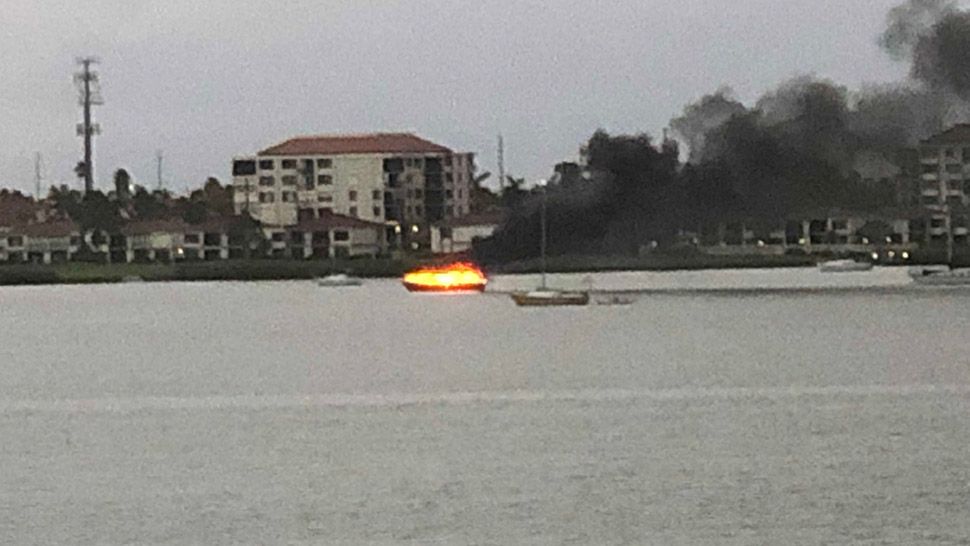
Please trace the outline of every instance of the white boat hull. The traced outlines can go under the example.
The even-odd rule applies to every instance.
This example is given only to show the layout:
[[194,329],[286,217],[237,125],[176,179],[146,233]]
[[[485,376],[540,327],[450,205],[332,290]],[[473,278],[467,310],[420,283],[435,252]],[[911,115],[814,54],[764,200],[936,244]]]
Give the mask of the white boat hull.
[[873,269],[873,264],[870,262],[859,262],[852,260],[834,260],[818,264],[818,267],[821,272],[829,273],[848,272],[864,272]]
[[318,286],[325,287],[349,287],[360,286],[363,284],[361,279],[344,275],[334,275],[316,279]]

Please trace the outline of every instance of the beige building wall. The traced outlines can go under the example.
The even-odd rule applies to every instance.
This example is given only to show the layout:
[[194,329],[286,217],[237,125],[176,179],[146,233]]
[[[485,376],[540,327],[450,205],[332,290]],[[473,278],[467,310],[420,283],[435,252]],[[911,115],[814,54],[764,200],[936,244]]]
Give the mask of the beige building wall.
[[[388,221],[388,212],[385,206],[385,193],[389,193],[395,206],[400,209],[398,217],[405,226],[428,222],[427,191],[423,161],[432,156],[443,160],[443,219],[460,217],[470,213],[471,186],[475,168],[473,153],[445,154],[422,153],[418,154],[362,154],[236,157],[234,161],[255,161],[256,173],[233,176],[235,213],[240,214],[248,211],[253,217],[268,225],[290,226],[299,222],[301,210],[318,216],[320,209],[379,223]],[[404,161],[404,170],[399,176],[398,187],[390,188],[384,172],[384,160],[398,158]],[[306,170],[308,160],[313,166],[312,171]]]

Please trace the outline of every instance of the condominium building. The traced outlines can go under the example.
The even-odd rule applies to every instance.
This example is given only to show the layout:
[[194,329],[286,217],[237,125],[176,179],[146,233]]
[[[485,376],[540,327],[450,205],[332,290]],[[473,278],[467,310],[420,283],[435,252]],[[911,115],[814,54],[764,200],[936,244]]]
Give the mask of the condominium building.
[[927,234],[930,242],[943,242],[951,235],[955,243],[966,243],[968,238],[968,212],[967,208],[970,203],[970,124],[960,124],[922,141],[919,146],[920,178],[919,182],[920,202],[929,215]]
[[475,167],[473,153],[457,153],[446,147],[407,133],[377,133],[358,135],[330,135],[293,138],[263,150],[253,157],[236,157],[233,162],[234,207],[238,214],[247,213],[265,225],[290,226],[334,213],[383,224],[394,234],[403,234],[405,240],[420,240],[422,234],[427,238],[427,226],[432,223],[469,214]]

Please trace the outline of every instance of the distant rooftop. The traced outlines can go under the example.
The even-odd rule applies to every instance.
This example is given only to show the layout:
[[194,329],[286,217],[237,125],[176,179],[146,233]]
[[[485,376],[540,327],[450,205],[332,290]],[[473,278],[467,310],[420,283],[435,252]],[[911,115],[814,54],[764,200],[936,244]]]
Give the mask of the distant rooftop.
[[260,156],[291,155],[330,155],[386,153],[437,153],[450,154],[452,150],[409,133],[374,133],[370,134],[346,135],[324,135],[295,137],[258,152]]
[[926,145],[963,144],[970,142],[970,124],[957,124],[949,129],[922,141],[921,144]]

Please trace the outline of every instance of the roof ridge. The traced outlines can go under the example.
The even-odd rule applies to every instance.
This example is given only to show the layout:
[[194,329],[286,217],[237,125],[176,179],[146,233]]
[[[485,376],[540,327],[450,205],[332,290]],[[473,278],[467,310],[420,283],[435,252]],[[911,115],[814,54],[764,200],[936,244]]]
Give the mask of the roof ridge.
[[347,133],[323,133],[298,135],[289,139],[289,141],[298,140],[321,139],[341,139],[370,138],[384,136],[407,136],[417,138],[422,140],[426,140],[412,132],[404,131],[377,131],[375,132]]

